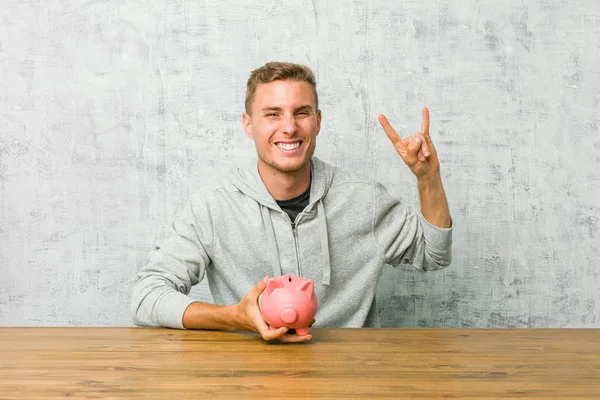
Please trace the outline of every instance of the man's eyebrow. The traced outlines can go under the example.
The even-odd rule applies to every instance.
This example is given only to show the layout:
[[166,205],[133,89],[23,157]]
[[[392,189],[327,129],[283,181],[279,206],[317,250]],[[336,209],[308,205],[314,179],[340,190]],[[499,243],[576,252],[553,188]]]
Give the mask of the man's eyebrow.
[[[308,104],[304,105],[298,107],[293,111],[297,111],[312,110],[312,106]],[[281,111],[281,108],[276,106],[267,106],[269,107],[265,107],[260,111]]]

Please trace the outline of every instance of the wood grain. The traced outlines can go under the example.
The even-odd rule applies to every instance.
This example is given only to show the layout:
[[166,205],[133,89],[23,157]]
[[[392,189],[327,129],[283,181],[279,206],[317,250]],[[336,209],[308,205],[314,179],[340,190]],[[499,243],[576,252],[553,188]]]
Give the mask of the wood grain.
[[504,330],[450,329],[312,329],[313,341],[303,344],[267,343],[248,333],[135,328],[0,328],[0,399],[94,398],[321,398],[334,399],[357,398],[435,398],[480,399],[504,398],[585,399],[600,398],[600,329],[536,329]]

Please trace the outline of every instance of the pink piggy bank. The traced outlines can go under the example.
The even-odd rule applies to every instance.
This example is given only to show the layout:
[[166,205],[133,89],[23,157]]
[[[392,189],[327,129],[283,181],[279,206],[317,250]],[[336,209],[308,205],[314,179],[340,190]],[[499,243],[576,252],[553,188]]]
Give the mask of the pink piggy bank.
[[269,278],[266,285],[266,288],[259,299],[259,304],[263,317],[272,330],[284,327],[295,330],[298,335],[304,335],[308,334],[308,329],[316,314],[318,305],[313,282],[294,275],[285,275],[277,278]]

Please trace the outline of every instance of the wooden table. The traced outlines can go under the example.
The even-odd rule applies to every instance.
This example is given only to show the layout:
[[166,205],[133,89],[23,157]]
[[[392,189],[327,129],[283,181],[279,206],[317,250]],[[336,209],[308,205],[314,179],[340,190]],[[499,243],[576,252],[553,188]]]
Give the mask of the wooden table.
[[433,398],[480,399],[503,398],[600,399],[600,330],[560,329],[483,330],[463,329],[312,329],[313,341],[303,344],[267,343],[249,333],[193,331],[139,328],[0,328],[0,399],[92,398],[149,398],[172,399],[324,398],[333,399],[362,398]]

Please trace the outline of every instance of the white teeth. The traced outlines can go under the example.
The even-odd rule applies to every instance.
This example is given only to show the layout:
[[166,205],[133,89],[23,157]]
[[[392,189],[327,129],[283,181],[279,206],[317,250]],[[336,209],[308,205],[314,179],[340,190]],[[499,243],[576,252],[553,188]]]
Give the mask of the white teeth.
[[297,148],[300,144],[300,142],[295,142],[293,143],[278,143],[278,147],[282,148],[281,149],[289,151]]

